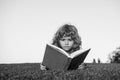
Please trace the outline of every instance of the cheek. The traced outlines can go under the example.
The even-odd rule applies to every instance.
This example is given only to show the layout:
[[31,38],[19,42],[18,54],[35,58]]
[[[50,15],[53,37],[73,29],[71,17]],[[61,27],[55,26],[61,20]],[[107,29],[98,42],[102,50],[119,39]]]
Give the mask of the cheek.
[[73,46],[74,44],[73,40],[71,43],[70,41],[70,45]]
[[59,41],[60,46],[63,46],[64,44],[64,42],[63,41]]

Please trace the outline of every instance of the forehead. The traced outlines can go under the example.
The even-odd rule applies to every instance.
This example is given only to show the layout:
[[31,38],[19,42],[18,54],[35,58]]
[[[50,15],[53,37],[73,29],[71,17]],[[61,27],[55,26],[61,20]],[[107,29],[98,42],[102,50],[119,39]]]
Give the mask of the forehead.
[[71,39],[71,36],[63,36],[62,39]]

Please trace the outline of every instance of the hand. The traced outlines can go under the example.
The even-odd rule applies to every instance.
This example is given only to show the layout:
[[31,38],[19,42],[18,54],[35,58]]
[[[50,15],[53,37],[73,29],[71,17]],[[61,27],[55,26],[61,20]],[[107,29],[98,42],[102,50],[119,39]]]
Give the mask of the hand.
[[46,66],[45,66],[41,64],[40,65],[40,69],[42,70],[46,70]]
[[87,66],[83,63],[77,67],[79,68],[77,69],[83,69]]

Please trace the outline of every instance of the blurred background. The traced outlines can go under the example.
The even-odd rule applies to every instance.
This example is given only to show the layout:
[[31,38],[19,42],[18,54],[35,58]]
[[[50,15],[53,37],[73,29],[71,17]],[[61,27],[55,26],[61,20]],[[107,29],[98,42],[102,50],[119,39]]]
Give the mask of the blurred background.
[[60,26],[66,23],[69,23],[76,26],[82,39],[82,46],[91,48],[91,50],[87,57],[86,56],[85,62],[91,62],[94,60],[92,59],[97,59],[99,58],[103,63],[107,61],[108,59],[108,54],[113,51],[116,47],[120,46],[120,5],[120,1],[118,0],[69,0],[0,0],[0,63],[12,63],[41,62],[43,58],[45,49],[46,43],[51,43],[52,37],[53,39],[54,34]]

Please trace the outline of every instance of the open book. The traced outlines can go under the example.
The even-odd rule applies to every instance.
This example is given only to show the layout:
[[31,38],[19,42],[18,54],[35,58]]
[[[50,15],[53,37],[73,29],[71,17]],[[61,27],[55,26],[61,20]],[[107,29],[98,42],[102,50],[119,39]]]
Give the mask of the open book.
[[80,64],[83,63],[83,62],[90,50],[90,48],[88,49],[81,49],[70,54],[69,54],[62,49],[53,45],[49,44],[47,44],[46,47],[44,56],[42,64],[50,69],[55,70],[72,70],[77,69]]

